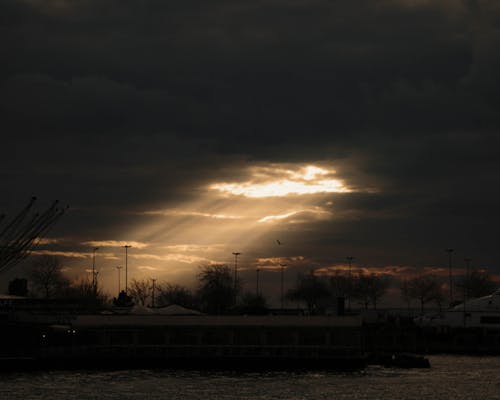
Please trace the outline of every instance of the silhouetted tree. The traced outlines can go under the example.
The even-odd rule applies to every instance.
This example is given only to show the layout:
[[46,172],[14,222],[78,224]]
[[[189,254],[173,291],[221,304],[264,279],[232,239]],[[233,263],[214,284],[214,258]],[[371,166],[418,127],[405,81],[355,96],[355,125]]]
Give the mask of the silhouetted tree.
[[183,306],[183,307],[192,308],[194,304],[194,297],[192,292],[186,287],[180,285],[167,283],[167,284],[159,286],[158,304],[162,306],[166,305],[175,304]]
[[28,290],[27,279],[21,278],[16,278],[9,282],[8,291],[9,295],[23,296],[27,296],[28,292]]
[[117,297],[113,298],[113,305],[119,307],[131,307],[134,305],[132,297],[128,295],[125,291],[126,290],[121,290],[118,295]]
[[493,281],[490,275],[487,270],[473,269],[468,276],[465,276],[458,280],[456,285],[460,292],[463,298],[465,290],[467,293],[467,298],[476,298],[485,296],[490,294],[496,290],[497,286]]
[[143,306],[145,306],[147,301],[151,294],[151,289],[150,282],[146,279],[139,280],[135,279],[132,279],[128,290],[128,294],[138,303]]
[[34,260],[31,272],[31,280],[35,291],[42,292],[44,297],[48,299],[61,295],[69,286],[69,281],[63,274],[61,269],[62,269],[59,259],[57,257],[48,255],[43,255],[38,257]]
[[420,304],[420,308],[422,313],[424,310],[424,305],[431,301],[435,301],[443,296],[442,289],[437,279],[434,275],[420,275],[408,281],[408,288],[410,297],[418,300]]
[[305,303],[306,306],[310,314],[314,314],[323,313],[326,307],[333,304],[332,295],[329,285],[325,279],[321,279],[313,274],[305,274],[307,275],[300,274],[297,279],[295,286],[287,292],[287,298],[292,301],[299,301]]
[[370,303],[373,307],[375,310],[379,301],[386,293],[388,286],[388,281],[383,277],[376,274],[369,274],[359,273],[353,280],[353,298],[357,299],[364,307],[367,310]]
[[85,306],[89,309],[95,310],[101,308],[104,304],[108,302],[108,297],[101,289],[96,286],[93,286],[92,282],[87,279],[82,279],[73,281],[68,288],[66,288],[62,294],[62,296],[69,299],[76,300],[81,304]]
[[202,267],[198,275],[199,285],[197,292],[197,297],[202,311],[212,314],[225,314],[234,308],[237,297],[240,291],[240,284],[237,280],[235,284],[231,268],[225,265],[208,265]]
[[257,294],[249,292],[244,293],[238,306],[238,310],[241,314],[256,315],[260,315],[267,314],[268,310],[268,305],[266,299],[261,294]]

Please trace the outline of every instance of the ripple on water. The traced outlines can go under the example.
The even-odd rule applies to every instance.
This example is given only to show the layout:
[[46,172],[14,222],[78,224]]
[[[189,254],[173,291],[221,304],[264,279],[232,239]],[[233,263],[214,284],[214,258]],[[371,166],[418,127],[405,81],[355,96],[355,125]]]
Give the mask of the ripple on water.
[[213,399],[272,400],[276,399],[299,400],[328,400],[388,398],[410,400],[427,398],[449,400],[500,399],[500,357],[475,357],[433,356],[431,360],[432,369],[400,369],[372,366],[361,371],[346,373],[319,371],[299,373],[295,372],[235,373],[230,371],[222,372],[155,370],[105,371],[61,371],[0,375],[0,399],[13,400],[74,400],[98,399],[111,400],[156,400],[160,399],[177,400],[209,400]]

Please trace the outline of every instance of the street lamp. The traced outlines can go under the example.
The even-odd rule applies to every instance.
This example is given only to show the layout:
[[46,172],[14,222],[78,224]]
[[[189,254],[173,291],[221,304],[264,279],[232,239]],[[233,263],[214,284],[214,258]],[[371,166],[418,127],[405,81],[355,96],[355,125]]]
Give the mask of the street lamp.
[[259,296],[259,274],[260,270],[258,267],[256,270],[256,295]]
[[152,308],[156,307],[155,306],[155,284],[156,280],[155,278],[151,278],[152,282]]
[[352,283],[352,276],[351,274],[352,262],[354,259],[354,257],[352,256],[347,256],[346,259],[348,262],[349,267],[348,272],[348,309],[350,312],[351,308],[351,301]]
[[237,262],[238,256],[242,253],[238,252],[234,252],[231,254],[233,254],[235,258],[234,265],[234,295],[236,299],[237,281]]
[[117,269],[118,273],[118,295],[121,291],[121,272],[122,266],[116,266],[115,268]]
[[99,251],[99,247],[94,247],[93,250],[93,254],[92,273],[92,289],[94,293],[94,295],[96,294],[97,284],[96,272],[95,265],[95,254],[98,249]]
[[281,308],[283,311],[284,307],[284,273],[285,267],[288,265],[284,264],[280,264],[281,270]]
[[[283,311],[284,307],[284,268],[286,265],[287,264],[282,264],[279,262],[279,264],[281,268],[281,284],[280,282],[281,288],[281,308]],[[279,245],[277,246],[282,246],[282,242],[280,240],[276,240],[276,243]],[[279,257],[279,261],[281,260],[281,257]]]
[[126,286],[125,291],[127,295],[128,293],[128,249],[132,247],[131,245],[126,245],[122,246],[125,248],[125,284]]
[[465,258],[464,260],[466,264],[466,274],[465,278],[464,297],[463,311],[464,315],[463,314],[464,321],[464,328],[466,325],[466,302],[468,298],[468,294],[470,282],[470,276],[469,274],[471,258]]
[[449,295],[450,301],[449,299],[450,305],[453,303],[453,289],[452,270],[452,254],[454,250],[455,249],[449,248],[445,250],[448,254],[449,275]]

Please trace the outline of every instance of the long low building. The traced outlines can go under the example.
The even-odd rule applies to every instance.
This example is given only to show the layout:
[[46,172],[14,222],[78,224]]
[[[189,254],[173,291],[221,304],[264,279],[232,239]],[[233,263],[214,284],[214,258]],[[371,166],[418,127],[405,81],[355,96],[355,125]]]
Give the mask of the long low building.
[[139,365],[151,365],[157,367],[195,367],[264,368],[282,367],[355,368],[365,365],[361,347],[361,318],[353,316],[174,316],[150,315],[79,315],[69,324],[54,324],[41,327],[39,334],[41,338],[39,351],[37,358],[47,363],[87,365],[98,361],[101,365],[118,363],[124,366]]

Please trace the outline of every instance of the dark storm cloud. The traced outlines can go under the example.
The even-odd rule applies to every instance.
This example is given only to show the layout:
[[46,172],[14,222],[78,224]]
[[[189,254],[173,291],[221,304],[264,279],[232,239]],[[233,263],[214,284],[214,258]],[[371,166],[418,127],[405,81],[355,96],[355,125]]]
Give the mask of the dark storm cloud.
[[494,10],[494,5],[483,3],[475,11],[458,2],[414,3],[380,1],[376,2],[275,1],[265,2],[156,2],[10,2],[3,5],[6,44],[3,90],[11,118],[30,110],[34,119],[50,130],[137,131],[173,131],[198,137],[209,134],[216,140],[213,146],[235,151],[230,139],[236,136],[255,151],[255,138],[265,138],[275,147],[283,140],[302,143],[301,135],[312,133],[317,141],[345,140],[346,132],[355,137],[361,132],[379,130],[452,130],[492,126],[497,122],[497,93],[490,93],[490,99],[482,96],[493,82],[479,71],[499,63],[494,53],[495,21],[486,16]]
[[[473,242],[478,250],[483,236],[491,237],[489,222],[498,220],[498,156],[500,116],[500,8],[495,1],[320,1],[279,0],[263,1],[79,1],[7,0],[0,3],[2,61],[0,65],[0,117],[3,132],[2,175],[9,200],[36,192],[59,196],[80,209],[101,208],[96,218],[111,230],[126,227],[121,218],[124,210],[153,208],[195,198],[206,181],[243,179],[245,161],[305,162],[331,159],[340,177],[360,188],[378,188],[378,193],[350,194],[333,199],[338,214],[345,225],[315,224],[322,244],[330,234],[343,242],[384,247],[384,243],[424,243],[429,230],[440,244],[463,223],[485,233],[476,238],[469,235],[455,239],[463,244]],[[436,223],[451,227],[442,231],[434,229]],[[91,230],[92,219],[86,218],[83,226]],[[350,239],[341,238],[342,227]]]

